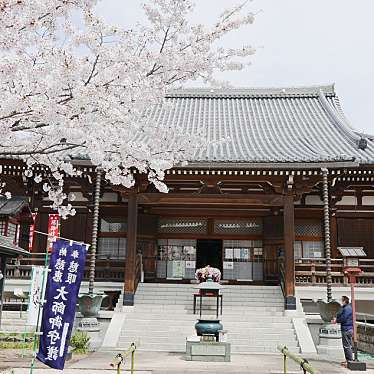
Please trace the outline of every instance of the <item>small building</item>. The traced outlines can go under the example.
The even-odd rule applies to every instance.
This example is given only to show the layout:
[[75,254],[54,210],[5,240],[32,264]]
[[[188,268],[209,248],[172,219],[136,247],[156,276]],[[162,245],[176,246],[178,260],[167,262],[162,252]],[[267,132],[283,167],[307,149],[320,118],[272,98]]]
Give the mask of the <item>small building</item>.
[[[132,305],[142,269],[146,282],[190,282],[198,268],[209,264],[222,270],[224,282],[235,284],[283,284],[286,309],[295,309],[295,285],[325,284],[326,280],[326,253],[331,253],[333,283],[344,284],[342,261],[336,247],[348,245],[363,246],[368,256],[362,264],[364,273],[358,281],[363,285],[373,285],[374,279],[368,272],[374,261],[374,137],[354,131],[345,117],[333,86],[315,86],[302,88],[209,90],[193,89],[171,92],[167,95],[168,107],[152,114],[152,120],[190,134],[203,133],[209,145],[196,150],[186,165],[179,165],[167,171],[165,179],[170,191],[164,195],[149,184],[145,175],[136,174],[137,185],[131,190],[101,182],[100,191],[95,191],[96,169],[88,160],[79,160],[79,167],[83,172],[82,177],[68,179],[68,192],[75,195],[76,216],[61,222],[61,236],[90,243],[93,229],[94,194],[100,193],[96,272],[96,280],[125,282],[124,304]],[[48,231],[49,214],[53,215],[39,185],[27,186],[31,210],[37,213],[35,228],[44,232]],[[4,174],[20,179],[23,166],[18,160],[0,159]],[[33,252],[44,252],[47,245],[45,236],[35,236]]]
[[33,221],[27,198],[25,197],[12,197],[8,199],[4,197],[0,197],[0,235],[10,238],[14,244],[28,250],[29,244],[29,228]]

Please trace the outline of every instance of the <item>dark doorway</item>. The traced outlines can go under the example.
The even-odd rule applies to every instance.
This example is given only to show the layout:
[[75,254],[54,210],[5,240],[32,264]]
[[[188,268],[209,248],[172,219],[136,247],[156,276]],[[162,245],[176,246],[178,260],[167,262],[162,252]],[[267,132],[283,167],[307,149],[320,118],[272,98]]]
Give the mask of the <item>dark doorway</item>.
[[196,268],[201,268],[209,265],[212,267],[219,268],[222,272],[222,240],[206,240],[200,239],[202,240],[197,240],[196,263]]

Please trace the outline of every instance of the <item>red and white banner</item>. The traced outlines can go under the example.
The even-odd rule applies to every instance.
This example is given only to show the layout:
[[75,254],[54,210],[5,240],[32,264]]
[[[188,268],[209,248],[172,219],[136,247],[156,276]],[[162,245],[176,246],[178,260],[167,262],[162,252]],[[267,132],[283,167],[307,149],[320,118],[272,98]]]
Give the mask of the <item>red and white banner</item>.
[[35,222],[36,222],[37,213],[32,213],[32,216],[33,222],[30,226],[29,237],[29,252],[32,252],[33,248],[34,240]]
[[53,243],[59,236],[59,232],[60,220],[59,214],[49,214],[48,225],[48,251],[50,252],[52,251]]

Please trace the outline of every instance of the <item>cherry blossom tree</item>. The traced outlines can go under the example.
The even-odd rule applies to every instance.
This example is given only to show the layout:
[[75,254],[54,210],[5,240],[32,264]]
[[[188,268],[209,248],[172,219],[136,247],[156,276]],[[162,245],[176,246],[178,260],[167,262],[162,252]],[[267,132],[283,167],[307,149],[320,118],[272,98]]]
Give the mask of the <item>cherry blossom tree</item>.
[[[0,0],[0,157],[18,157],[27,163],[26,176],[42,184],[54,206],[64,216],[75,213],[71,206],[65,203],[66,196],[63,191],[64,176],[80,173],[74,166],[74,159],[85,157],[103,171],[103,176],[111,183],[130,187],[135,183],[130,170],[135,169],[148,175],[148,179],[161,191],[166,192],[167,188],[163,182],[165,170],[188,159],[195,147],[205,146],[202,134],[196,133],[188,137],[176,128],[167,128],[149,121],[152,112],[163,105],[166,91],[180,87],[187,81],[198,80],[215,85],[214,75],[216,71],[239,70],[245,66],[248,56],[255,52],[251,46],[228,49],[219,46],[219,39],[243,26],[253,22],[254,15],[245,11],[245,3],[224,11],[213,25],[191,24],[188,16],[195,10],[191,0],[154,0],[146,2],[143,6],[147,21],[130,29],[109,25],[95,13],[96,0]],[[32,170],[36,165],[44,165],[52,171],[53,181],[46,181]]]

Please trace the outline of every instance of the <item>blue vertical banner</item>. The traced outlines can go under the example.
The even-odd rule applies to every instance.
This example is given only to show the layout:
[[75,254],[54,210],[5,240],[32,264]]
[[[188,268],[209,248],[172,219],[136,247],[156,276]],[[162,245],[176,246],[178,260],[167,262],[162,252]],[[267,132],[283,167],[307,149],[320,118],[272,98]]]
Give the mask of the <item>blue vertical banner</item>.
[[59,240],[54,243],[50,259],[43,312],[41,326],[41,332],[39,348],[36,358],[50,367],[56,369],[63,370],[73,327],[78,295],[84,271],[86,257],[88,246],[84,244],[77,243],[64,240]]

